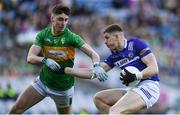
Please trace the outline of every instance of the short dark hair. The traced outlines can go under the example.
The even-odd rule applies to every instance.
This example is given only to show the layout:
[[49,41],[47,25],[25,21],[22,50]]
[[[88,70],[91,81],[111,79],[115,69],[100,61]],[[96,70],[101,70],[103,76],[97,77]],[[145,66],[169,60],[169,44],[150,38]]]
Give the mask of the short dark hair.
[[107,33],[105,32],[109,33],[113,32],[118,31],[122,32],[123,31],[120,25],[116,24],[112,24],[108,26],[107,26],[104,31],[103,33]]
[[64,13],[65,14],[69,16],[71,11],[70,12],[70,8],[66,6],[59,4],[55,5],[52,9],[52,13],[56,15]]

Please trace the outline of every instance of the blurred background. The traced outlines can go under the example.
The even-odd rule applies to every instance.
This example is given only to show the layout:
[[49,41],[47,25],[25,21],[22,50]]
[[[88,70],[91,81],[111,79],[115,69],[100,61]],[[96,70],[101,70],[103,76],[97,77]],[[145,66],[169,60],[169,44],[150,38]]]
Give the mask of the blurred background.
[[[7,113],[14,103],[17,97],[32,81],[39,73],[40,67],[28,64],[27,64],[26,59],[27,53],[35,38],[35,37],[39,31],[49,25],[49,17],[50,7],[58,3],[62,3],[68,5],[72,10],[72,14],[69,21],[68,27],[74,32],[79,35],[98,52],[101,57],[101,62],[107,57],[110,52],[104,44],[102,33],[103,28],[110,24],[115,23],[122,25],[126,37],[130,37],[132,36],[147,40],[158,61],[160,72],[161,95],[157,103],[153,107],[148,110],[143,110],[138,113],[180,114],[180,0],[0,0],[0,113]],[[119,78],[119,72],[116,68],[109,72],[109,78],[106,82],[101,83],[96,79],[92,81],[76,79],[75,88],[75,94],[73,102],[73,112],[79,114],[85,114],[98,113],[98,112],[92,100],[93,95],[98,91],[105,89],[119,87],[123,87]],[[50,98],[47,98],[24,113],[37,113],[41,114],[46,113],[56,113],[55,106]],[[81,51],[77,50],[75,61],[75,67],[92,67],[90,59],[86,56]]]

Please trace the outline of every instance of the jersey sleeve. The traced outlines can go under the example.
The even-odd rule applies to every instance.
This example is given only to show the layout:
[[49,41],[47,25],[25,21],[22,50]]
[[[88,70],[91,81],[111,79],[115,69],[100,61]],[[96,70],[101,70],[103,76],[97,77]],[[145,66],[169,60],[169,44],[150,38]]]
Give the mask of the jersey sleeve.
[[43,32],[39,32],[36,37],[34,43],[34,45],[37,45],[41,47],[43,46],[43,41],[44,37],[43,36]]
[[107,64],[112,68],[114,67],[114,64],[110,55],[104,62]]
[[140,54],[141,59],[142,58],[147,55],[151,53],[151,50],[148,45],[146,41],[138,39],[136,39],[135,44],[135,48],[138,54]]
[[79,35],[73,34],[73,37],[72,44],[74,47],[79,48],[84,44],[85,44],[85,42]]

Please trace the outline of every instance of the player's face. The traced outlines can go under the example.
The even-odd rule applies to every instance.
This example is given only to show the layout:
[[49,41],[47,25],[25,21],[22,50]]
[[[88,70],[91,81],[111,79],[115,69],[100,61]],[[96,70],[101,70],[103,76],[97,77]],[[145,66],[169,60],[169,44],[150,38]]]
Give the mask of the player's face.
[[65,28],[68,22],[68,17],[70,17],[65,14],[63,12],[62,14],[56,15],[52,15],[51,20],[52,25],[56,32],[60,32],[64,31]]
[[109,49],[113,50],[117,50],[122,49],[121,43],[122,44],[121,42],[123,41],[123,37],[122,39],[121,36],[119,32],[116,32],[112,33],[104,33],[105,43]]

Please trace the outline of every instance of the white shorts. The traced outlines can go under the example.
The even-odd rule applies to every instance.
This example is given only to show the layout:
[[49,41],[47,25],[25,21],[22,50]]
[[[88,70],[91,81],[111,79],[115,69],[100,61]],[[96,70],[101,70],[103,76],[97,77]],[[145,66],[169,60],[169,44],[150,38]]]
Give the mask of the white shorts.
[[30,84],[34,87],[32,88],[35,88],[41,95],[46,96],[48,96],[53,99],[56,104],[56,106],[61,107],[66,107],[71,106],[72,102],[72,98],[74,93],[74,86],[69,89],[65,91],[56,91],[51,89],[46,86],[40,81],[39,76],[35,81]]
[[157,101],[160,95],[160,89],[159,82],[157,81],[147,80],[143,80],[145,81],[140,82],[140,84],[137,84],[139,85],[131,89],[132,91],[136,92],[143,98],[146,103],[147,108],[149,108],[153,106]]

